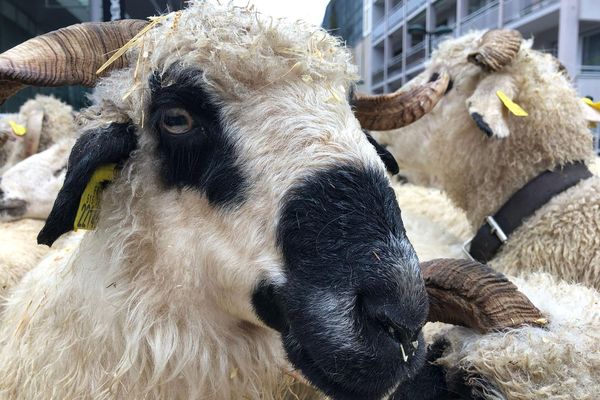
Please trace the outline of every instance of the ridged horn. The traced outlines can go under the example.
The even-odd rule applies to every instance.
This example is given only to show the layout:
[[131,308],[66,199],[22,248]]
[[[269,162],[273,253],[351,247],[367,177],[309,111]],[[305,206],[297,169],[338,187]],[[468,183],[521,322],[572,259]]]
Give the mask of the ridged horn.
[[[107,60],[111,53],[119,49],[137,34],[148,22],[141,20],[120,20],[108,22],[76,24],[35,37],[5,52],[0,55],[0,106],[8,98],[27,85],[40,86],[58,86],[79,84],[90,87],[96,83],[98,77],[95,72]],[[122,68],[128,64],[126,57],[122,57],[111,64],[110,69]]]
[[468,55],[468,61],[479,66],[484,70],[488,72],[497,72],[512,62],[519,50],[523,39],[521,34],[515,30],[509,30],[495,29],[487,32],[481,37],[479,49],[475,52]]
[[433,75],[429,82],[419,85],[409,85],[408,89],[402,89],[390,94],[369,96],[369,95],[355,94],[352,100],[355,115],[364,129],[379,131],[397,129],[414,122],[429,112],[434,107],[444,94],[449,84],[449,75],[445,72]]
[[428,321],[433,322],[437,321],[457,325],[465,326],[482,333],[525,325],[540,326],[546,325],[547,321],[540,311],[535,307],[523,293],[502,274],[485,265],[469,260],[447,259],[438,259],[421,263],[421,270],[429,297],[430,307]]

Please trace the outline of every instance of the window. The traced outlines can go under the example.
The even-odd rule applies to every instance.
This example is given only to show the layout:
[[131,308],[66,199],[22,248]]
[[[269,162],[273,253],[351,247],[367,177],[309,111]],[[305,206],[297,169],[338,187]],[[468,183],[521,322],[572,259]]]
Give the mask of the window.
[[600,32],[590,35],[583,37],[582,61],[582,65],[600,65]]

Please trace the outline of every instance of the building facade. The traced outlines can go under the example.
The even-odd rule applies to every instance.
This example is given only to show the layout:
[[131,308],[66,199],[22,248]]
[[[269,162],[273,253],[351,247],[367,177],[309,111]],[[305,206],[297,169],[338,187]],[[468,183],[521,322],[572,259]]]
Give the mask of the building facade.
[[580,94],[600,99],[600,3],[596,0],[370,0],[372,27],[364,32],[370,32],[371,49],[371,62],[369,76],[364,77],[372,93],[385,93],[394,91],[421,71],[432,49],[447,36],[459,36],[471,30],[503,27],[518,30],[527,38],[534,37],[534,48],[551,53],[558,57],[575,79]]

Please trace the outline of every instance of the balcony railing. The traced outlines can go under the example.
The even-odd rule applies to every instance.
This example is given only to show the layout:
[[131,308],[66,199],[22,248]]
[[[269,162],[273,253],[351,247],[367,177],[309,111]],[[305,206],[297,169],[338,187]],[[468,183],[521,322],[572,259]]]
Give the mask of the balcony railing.
[[401,53],[391,58],[388,64],[388,76],[395,74],[402,71],[402,62],[403,54]]
[[384,72],[383,68],[381,68],[373,73],[372,76],[372,85],[374,85],[378,84],[382,82],[384,78]]
[[373,38],[373,40],[376,40],[383,36],[385,28],[384,20],[382,17],[381,19],[374,23],[372,32]]
[[559,3],[561,0],[504,0],[504,24],[506,24],[524,17],[532,13],[545,8],[551,5]]
[[402,2],[391,9],[389,14],[388,21],[388,26],[393,27],[400,23],[404,18],[404,5],[406,4]]
[[426,3],[426,0],[408,0],[406,3],[406,14],[404,15],[408,16],[410,14],[418,8]]
[[470,30],[487,29],[498,26],[499,10],[498,1],[494,1],[469,15],[464,19],[461,25],[461,31],[463,34],[469,32]]
[[424,41],[411,48],[407,50],[406,64],[406,68],[408,69],[425,61],[426,56],[425,47],[425,41]]
[[581,75],[600,75],[600,65],[582,65],[580,71]]

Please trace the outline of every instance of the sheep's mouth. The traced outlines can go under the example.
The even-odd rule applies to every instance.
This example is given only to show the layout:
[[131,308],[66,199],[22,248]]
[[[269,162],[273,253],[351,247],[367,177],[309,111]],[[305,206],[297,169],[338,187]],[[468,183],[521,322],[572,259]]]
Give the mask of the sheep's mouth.
[[[328,318],[336,319],[330,315],[318,322],[313,318],[305,318],[312,313],[307,310],[297,310],[292,315],[287,311],[285,291],[263,280],[257,287],[253,295],[253,303],[257,314],[264,323],[280,333],[283,346],[289,361],[310,383],[333,399],[354,400],[382,399],[404,381],[414,376],[423,364],[425,356],[425,346],[422,333],[407,343],[373,323],[359,323],[355,321],[357,328],[342,332]],[[330,331],[338,331],[334,335]]]
[[7,199],[5,200],[0,200],[0,220],[8,221],[12,220],[17,219],[25,214],[27,207],[27,202],[23,200],[19,199]]
[[[289,332],[281,337],[285,350],[290,361],[311,383],[333,399],[354,400],[381,400],[401,386],[403,382],[415,376],[423,364],[425,356],[425,346],[422,334],[419,339],[419,347],[410,358],[404,360],[399,356],[394,366],[389,366],[388,371],[396,370],[387,376],[375,373],[367,379],[353,380],[351,374],[345,377],[327,372],[320,363],[316,361],[309,350],[299,342],[293,333]],[[383,365],[387,362],[382,360]]]

